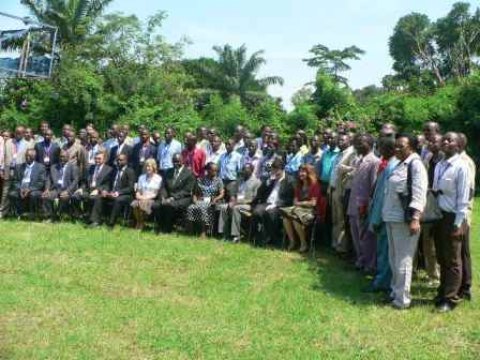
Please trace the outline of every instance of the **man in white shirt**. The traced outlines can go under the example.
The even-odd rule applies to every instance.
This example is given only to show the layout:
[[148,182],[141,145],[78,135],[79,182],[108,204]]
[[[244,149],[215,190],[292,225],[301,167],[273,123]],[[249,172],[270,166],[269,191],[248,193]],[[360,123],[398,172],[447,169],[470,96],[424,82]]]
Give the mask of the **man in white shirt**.
[[438,311],[447,312],[452,311],[462,298],[462,264],[463,260],[461,253],[465,239],[470,196],[469,172],[467,163],[460,157],[461,145],[461,137],[456,133],[450,132],[443,135],[442,147],[445,157],[436,167],[433,186],[433,190],[437,195],[438,204],[443,214],[443,218],[438,223],[435,230],[435,242],[441,275],[439,288],[435,300]]

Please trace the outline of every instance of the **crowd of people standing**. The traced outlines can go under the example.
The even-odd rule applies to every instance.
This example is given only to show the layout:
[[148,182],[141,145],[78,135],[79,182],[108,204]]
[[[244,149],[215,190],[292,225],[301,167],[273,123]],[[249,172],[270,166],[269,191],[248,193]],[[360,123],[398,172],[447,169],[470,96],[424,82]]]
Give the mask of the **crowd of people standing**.
[[138,230],[151,222],[158,231],[169,233],[178,228],[204,236],[218,234],[228,241],[239,242],[243,236],[260,246],[284,247],[304,253],[317,244],[331,247],[341,257],[352,260],[359,271],[372,275],[373,279],[366,291],[385,292],[393,308],[406,309],[412,304],[410,291],[413,273],[419,261],[423,262],[431,284],[437,286],[436,307],[441,312],[452,311],[461,300],[471,299],[471,266],[469,237],[475,185],[475,164],[465,151],[467,144],[467,136],[454,132],[441,133],[438,123],[427,122],[421,135],[398,133],[394,124],[383,124],[377,138],[367,133],[353,133],[344,123],[334,130],[327,128],[309,137],[304,130],[297,131],[282,148],[279,135],[268,126],[264,125],[258,138],[240,124],[231,138],[223,139],[215,128],[200,127],[194,132],[186,132],[180,142],[174,127],[167,126],[163,135],[140,125],[134,138],[126,125],[112,125],[103,141],[92,123],[77,132],[71,125],[64,125],[60,136],[56,138],[48,123],[43,121],[37,133],[20,125],[12,133],[5,129],[0,136],[0,218],[11,216],[51,222],[67,218],[76,219],[83,218],[90,227],[106,226],[113,227],[121,220],[131,222]]

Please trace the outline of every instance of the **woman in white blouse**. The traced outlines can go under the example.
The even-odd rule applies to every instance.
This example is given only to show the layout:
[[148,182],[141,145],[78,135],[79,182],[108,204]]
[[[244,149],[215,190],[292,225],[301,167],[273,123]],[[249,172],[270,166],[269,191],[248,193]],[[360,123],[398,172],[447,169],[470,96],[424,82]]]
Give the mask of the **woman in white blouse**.
[[143,229],[145,214],[150,215],[152,211],[152,206],[160,190],[162,183],[162,177],[157,174],[157,165],[154,159],[148,159],[145,163],[143,173],[138,180],[135,198],[131,205],[133,209],[133,212],[136,223],[136,229]]

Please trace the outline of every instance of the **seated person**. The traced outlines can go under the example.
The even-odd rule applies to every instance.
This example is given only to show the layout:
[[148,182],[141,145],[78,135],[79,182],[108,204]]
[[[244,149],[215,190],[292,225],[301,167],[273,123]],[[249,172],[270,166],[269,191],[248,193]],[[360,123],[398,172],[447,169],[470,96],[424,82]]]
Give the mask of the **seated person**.
[[224,188],[222,180],[217,176],[218,170],[218,165],[213,163],[208,163],[205,168],[206,176],[199,178],[196,185],[193,195],[193,203],[187,209],[187,224],[189,232],[193,232],[193,225],[200,223],[202,228],[201,233],[201,237],[205,237],[206,233],[206,228],[213,225],[215,212],[215,205],[219,203],[224,197]]
[[294,202],[292,207],[282,208],[281,210],[283,217],[283,223],[289,242],[288,251],[294,250],[296,243],[296,238],[300,239],[300,247],[299,252],[303,253],[308,250],[307,233],[307,229],[313,222],[315,218],[316,208],[317,202],[320,195],[320,186],[313,166],[304,164],[300,166],[297,179],[297,183],[295,189]]
[[139,177],[136,190],[135,199],[131,204],[136,224],[136,229],[141,230],[144,228],[144,221],[145,215],[150,215],[152,212],[152,207],[160,191],[162,183],[162,177],[157,174],[157,165],[155,159],[150,158],[145,161],[143,174]]
[[77,190],[74,194],[74,199],[84,203],[86,211],[89,212],[88,209],[91,209],[89,218],[90,226],[92,227],[96,227],[100,226],[104,199],[101,194],[105,191],[110,192],[112,168],[106,164],[106,156],[105,152],[100,152],[94,155],[94,160],[95,164],[92,173],[88,175],[87,180],[83,187]]
[[293,202],[293,195],[294,191],[292,183],[287,178],[284,170],[285,162],[281,157],[276,157],[271,164],[271,177],[263,182],[258,190],[257,195],[252,204],[255,224],[261,225],[262,233],[256,235],[263,235],[259,237],[259,243],[272,244],[280,247],[282,243],[281,228],[282,230],[282,220],[280,214],[280,208],[291,206]]
[[112,179],[111,191],[106,190],[102,191],[102,196],[112,207],[109,217],[108,226],[113,228],[121,212],[125,207],[129,206],[132,201],[133,197],[135,182],[136,178],[134,170],[128,166],[128,156],[121,152],[117,157],[117,164]]
[[[52,164],[50,168],[50,173],[47,179],[47,184],[46,189],[42,195],[44,212],[48,220],[56,220],[59,214],[63,213],[68,210],[70,200],[75,191],[78,190],[80,174],[78,166],[73,162],[69,162],[69,155],[65,150],[61,150],[60,155],[60,163]],[[55,212],[54,205],[54,201],[58,199],[58,210]]]
[[256,195],[261,183],[254,175],[254,165],[251,163],[246,163],[243,168],[236,196],[231,198],[228,204],[225,204],[220,207],[219,233],[223,233],[224,228],[227,222],[230,222],[230,213],[231,215],[231,227],[230,231],[234,243],[240,241],[241,218],[242,212],[249,211],[251,210],[251,204]]
[[174,217],[179,216],[186,211],[187,207],[192,203],[192,193],[196,183],[195,178],[191,170],[183,165],[181,153],[177,153],[173,155],[172,160],[173,168],[167,170],[161,191],[161,200],[155,204],[155,210],[159,216],[157,216],[161,230],[165,232],[170,233],[173,229]]
[[45,166],[35,161],[36,155],[36,151],[33,149],[28,149],[25,156],[26,162],[15,167],[14,177],[11,190],[9,194],[10,200],[16,210],[17,215],[23,215],[27,208],[31,220],[38,216],[39,204],[46,182],[46,173]]

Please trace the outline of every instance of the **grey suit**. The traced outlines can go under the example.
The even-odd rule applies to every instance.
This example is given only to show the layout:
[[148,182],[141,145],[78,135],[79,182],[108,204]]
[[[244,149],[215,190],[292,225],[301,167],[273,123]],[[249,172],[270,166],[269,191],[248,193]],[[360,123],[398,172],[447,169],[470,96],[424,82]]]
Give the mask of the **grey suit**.
[[218,229],[219,233],[223,233],[226,226],[230,221],[230,214],[231,216],[231,235],[234,237],[240,237],[241,216],[242,212],[249,211],[251,210],[251,203],[256,196],[258,190],[262,182],[253,175],[246,181],[241,180],[238,187],[238,191],[235,204],[232,208],[227,204],[222,204],[218,207],[220,211],[219,222]]
[[[71,197],[78,188],[79,184],[80,174],[78,166],[74,162],[69,162],[63,168],[61,164],[52,165],[49,176],[47,178],[47,186],[48,194],[43,199],[43,207],[47,216],[57,216],[54,212],[53,204],[56,199],[59,199],[58,213],[64,213],[69,206]],[[66,196],[58,196],[62,193],[66,193]]]
[[0,209],[0,218],[6,215],[10,207],[9,196],[9,192],[12,185],[16,166],[25,163],[25,155],[27,150],[31,148],[30,144],[22,140],[22,144],[20,147],[16,145],[16,139],[8,139],[4,145],[2,161],[0,163],[0,168],[2,171],[4,180],[2,185]]
[[[9,196],[17,211],[17,214],[22,214],[25,209],[26,202],[28,202],[29,211],[32,215],[37,213],[39,202],[40,199],[45,187],[46,177],[46,170],[43,164],[35,162],[32,165],[29,177],[26,176],[28,168],[28,164],[24,163],[16,166],[11,190]],[[21,197],[23,191],[28,191],[28,195],[24,198]],[[28,182],[24,181],[28,178]]]

